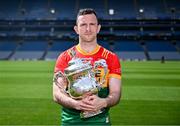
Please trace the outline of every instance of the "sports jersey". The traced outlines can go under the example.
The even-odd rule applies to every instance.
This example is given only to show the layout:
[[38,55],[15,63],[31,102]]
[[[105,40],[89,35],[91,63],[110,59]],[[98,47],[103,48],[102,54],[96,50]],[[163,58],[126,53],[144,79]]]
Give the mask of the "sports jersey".
[[[97,62],[101,60],[105,61],[106,64],[108,69],[105,73],[105,71],[102,67],[98,67],[95,72],[95,76],[98,83],[104,82],[102,84],[102,87],[98,93],[98,96],[102,98],[106,98],[108,96],[109,92],[109,78],[112,78],[110,77],[121,79],[121,68],[118,56],[114,53],[110,51],[99,45],[97,45],[95,49],[90,53],[88,53],[81,49],[80,45],[76,45],[60,54],[56,62],[54,73],[55,72],[62,71],[60,72],[64,73],[64,70],[68,67],[68,63],[72,58],[71,51],[74,50],[77,58],[89,58],[92,65],[93,66],[95,62]],[[108,114],[109,108],[106,108],[103,112],[103,113],[97,115],[89,118],[85,118],[85,119],[80,118],[80,111],[78,110],[62,107],[62,125],[69,125],[71,124],[76,125],[74,124],[81,125],[85,124],[94,125],[108,125],[110,124],[109,117],[109,112]],[[103,80],[105,79],[105,81],[104,81]]]

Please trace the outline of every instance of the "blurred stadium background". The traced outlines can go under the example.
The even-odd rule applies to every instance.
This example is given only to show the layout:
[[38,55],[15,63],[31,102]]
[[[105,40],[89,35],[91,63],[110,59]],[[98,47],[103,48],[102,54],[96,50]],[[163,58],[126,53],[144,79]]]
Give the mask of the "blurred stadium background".
[[[67,49],[78,42],[78,38],[73,29],[77,13],[80,8],[94,8],[98,14],[102,28],[98,36],[99,44],[118,54],[122,62],[123,86],[123,94],[121,102],[118,106],[112,108],[111,112],[112,124],[117,125],[180,125],[179,117],[180,117],[180,0],[91,0],[87,1],[83,0],[4,0],[0,2],[0,125],[58,125],[60,122],[60,106],[54,103],[52,99],[52,80],[55,61],[59,53]],[[164,57],[166,63],[161,63]]]

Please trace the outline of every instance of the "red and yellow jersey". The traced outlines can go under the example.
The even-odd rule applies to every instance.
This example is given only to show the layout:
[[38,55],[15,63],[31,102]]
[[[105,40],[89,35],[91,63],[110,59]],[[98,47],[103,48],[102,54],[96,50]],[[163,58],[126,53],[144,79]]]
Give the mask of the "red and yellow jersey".
[[96,78],[100,83],[105,76],[106,80],[104,84],[103,82],[103,87],[108,87],[108,81],[110,77],[121,79],[121,68],[119,59],[117,55],[106,49],[101,46],[97,45],[97,46],[91,53],[87,53],[79,47],[81,46],[79,45],[77,45],[67,50],[60,55],[57,60],[55,67],[55,72],[60,71],[63,73],[64,73],[64,68],[65,70],[68,66],[68,62],[72,59],[72,56],[70,55],[72,48],[75,51],[76,55],[76,57],[81,58],[87,58],[91,59],[91,63],[94,67],[95,62],[97,62],[103,59],[104,61],[105,59],[108,70],[106,73],[103,68],[99,67],[96,69],[95,74]]

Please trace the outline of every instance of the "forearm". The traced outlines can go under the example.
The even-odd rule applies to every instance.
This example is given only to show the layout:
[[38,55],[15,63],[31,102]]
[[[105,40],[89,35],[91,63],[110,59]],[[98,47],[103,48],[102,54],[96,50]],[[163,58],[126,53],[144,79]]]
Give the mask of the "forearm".
[[120,79],[112,78],[110,80],[110,84],[109,91],[110,89],[109,95],[106,99],[105,97],[106,105],[107,107],[111,107],[119,103],[121,96],[121,80]]
[[64,83],[61,82],[61,79],[60,82],[62,83],[57,83],[57,81],[54,81],[53,84],[53,98],[55,102],[65,107],[70,108],[76,108],[75,105],[76,105],[76,101],[73,99],[66,93]]
[[112,93],[106,98],[101,98],[96,95],[92,95],[87,98],[91,101],[89,102],[90,101],[85,101],[88,103],[86,104],[91,104],[93,107],[91,111],[96,111],[104,108],[111,107],[117,104],[118,104],[120,97],[119,93]]
[[59,91],[55,93],[54,96],[54,101],[59,104],[65,107],[70,108],[74,108],[75,110],[76,106],[75,108],[76,102],[76,101],[63,92]]
[[106,103],[106,107],[111,107],[119,103],[120,99],[120,95],[121,97],[120,93],[112,93],[106,98],[105,99]]

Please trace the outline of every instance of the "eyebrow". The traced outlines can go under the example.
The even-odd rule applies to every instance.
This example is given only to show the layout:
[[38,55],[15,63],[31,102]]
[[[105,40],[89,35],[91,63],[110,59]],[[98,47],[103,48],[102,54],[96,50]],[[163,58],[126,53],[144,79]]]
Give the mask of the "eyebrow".
[[[95,23],[89,23],[91,25],[96,25],[98,23],[93,22]],[[80,25],[84,25],[88,23],[84,23],[85,22],[81,23]]]

